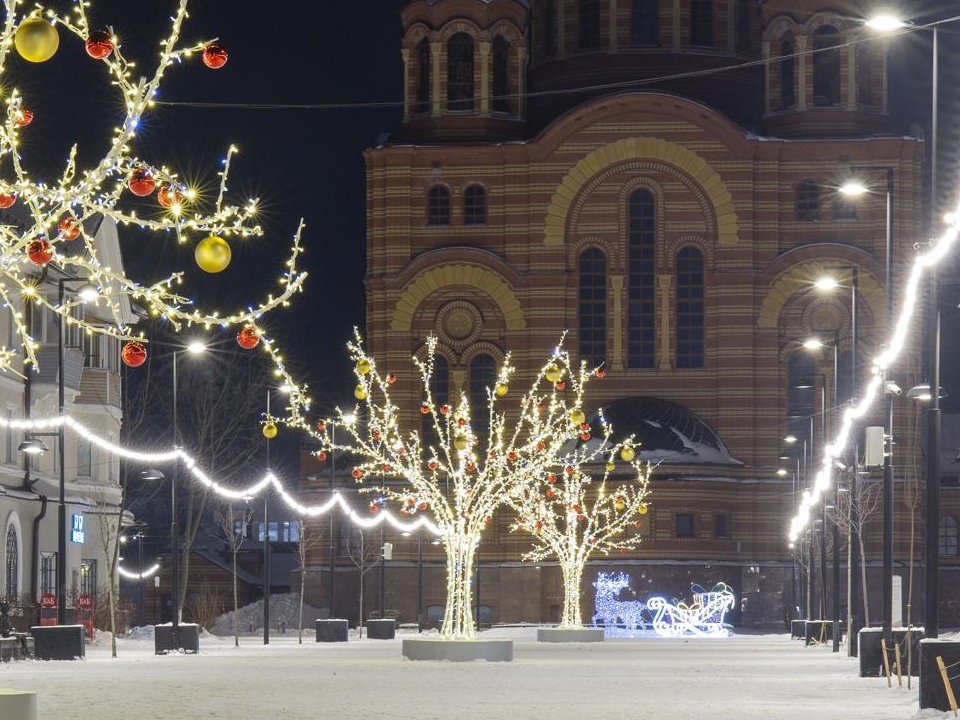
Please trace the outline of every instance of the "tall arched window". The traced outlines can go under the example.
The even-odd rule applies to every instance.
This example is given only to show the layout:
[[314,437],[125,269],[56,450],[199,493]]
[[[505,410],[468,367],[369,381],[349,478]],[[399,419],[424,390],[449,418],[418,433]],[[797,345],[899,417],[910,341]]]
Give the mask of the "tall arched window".
[[785,110],[795,106],[796,102],[795,67],[795,47],[792,34],[788,33],[781,42],[780,47],[779,73],[780,101],[780,109]]
[[482,353],[475,356],[470,362],[470,387],[471,425],[476,435],[484,436],[489,432],[489,419],[488,388],[492,390],[497,378],[496,360],[489,354]]
[[798,183],[796,191],[796,220],[806,222],[819,220],[819,187],[813,180],[804,180]]
[[627,346],[628,368],[649,368],[654,366],[655,358],[655,285],[656,229],[654,196],[648,189],[637,189],[630,195],[628,206],[628,330]]
[[10,523],[7,529],[5,541],[6,550],[5,555],[5,588],[6,596],[11,599],[18,598],[20,594],[19,581],[20,574],[19,570],[20,560],[20,554],[19,539],[16,527],[13,523]]
[[704,320],[705,316],[704,301],[705,286],[704,277],[704,259],[702,251],[695,247],[685,247],[678,252],[676,267],[676,318],[677,324],[676,347],[676,363],[678,368],[695,368],[704,366]]
[[[433,373],[430,379],[430,391],[433,402],[435,408],[442,404],[449,403],[449,363],[445,357],[438,354],[433,357]],[[423,415],[423,429],[422,436],[427,446],[437,444],[439,440],[432,414]]]
[[[802,350],[797,350],[790,355],[788,361],[787,383],[788,413],[790,418],[789,427],[790,434],[796,437],[801,441],[810,435],[810,417],[814,410],[815,397],[816,365],[815,359],[809,353]],[[799,441],[794,446],[794,451],[798,451],[802,445]]]
[[464,225],[481,225],[486,223],[487,207],[485,189],[480,185],[469,185],[464,192]]
[[501,35],[497,35],[492,44],[493,99],[492,106],[494,111],[509,113],[511,108],[509,73],[509,60],[510,46],[508,41]]
[[870,106],[874,104],[873,95],[873,81],[872,50],[870,41],[862,41],[857,46],[857,103],[860,105]]
[[940,516],[939,525],[939,555],[944,556],[956,556],[958,553],[958,523],[956,518],[948,515]]
[[474,109],[474,42],[469,34],[461,32],[453,35],[449,40],[447,46],[447,62],[448,72],[447,91],[448,109],[454,111],[470,111]]
[[587,362],[592,367],[598,367],[604,364],[606,345],[606,262],[604,253],[596,248],[589,248],[582,252],[579,259],[579,284],[578,299],[579,331],[578,335],[580,360]]
[[752,38],[751,29],[751,5],[756,3],[753,3],[749,0],[736,0],[736,27],[735,38],[736,50],[740,53],[748,53],[751,48],[751,42]]
[[632,0],[631,11],[631,45],[636,46],[654,46],[659,44],[659,0]]
[[438,185],[430,188],[428,195],[427,220],[428,225],[432,225],[437,226],[450,224],[450,197],[449,190],[444,186]]
[[840,104],[840,83],[841,67],[840,34],[833,26],[825,25],[817,29],[814,34],[813,45],[813,105],[818,106],[834,106]]
[[713,0],[692,0],[691,5],[691,44],[697,46],[713,46],[714,42],[713,21],[714,23]]
[[545,54],[552,57],[556,51],[557,30],[556,21],[556,0],[545,0],[544,7],[544,46]]
[[583,50],[596,49],[600,47],[600,5],[599,0],[579,0],[579,49]]
[[415,113],[426,113],[430,112],[431,96],[431,52],[429,40],[427,38],[423,38],[417,47],[417,87]]

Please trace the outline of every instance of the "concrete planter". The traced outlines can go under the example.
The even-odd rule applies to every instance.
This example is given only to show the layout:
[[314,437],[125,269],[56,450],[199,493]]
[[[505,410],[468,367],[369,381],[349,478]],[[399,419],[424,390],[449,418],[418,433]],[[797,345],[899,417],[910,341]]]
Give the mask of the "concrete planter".
[[[882,633],[882,628],[864,628],[859,631],[859,671],[860,677],[879,677],[884,675],[881,643]],[[912,654],[913,660],[911,671],[914,676],[919,675],[920,642],[923,636],[923,628],[913,628],[911,634]],[[892,631],[892,642],[901,646],[901,672],[906,674],[906,647],[904,643],[907,633],[906,628],[897,628]],[[896,675],[895,658],[895,652],[893,646],[888,646],[888,660],[890,664],[890,671],[892,675]]]
[[0,689],[0,716],[5,720],[36,720],[36,693],[32,691],[25,691],[6,689]]
[[178,632],[174,633],[173,625],[159,625],[155,627],[155,654],[159,655],[174,652],[182,652],[196,655],[199,651],[199,626],[195,624],[182,624],[178,625]]
[[365,625],[367,638],[381,640],[394,640],[396,633],[396,624],[395,620],[389,619],[383,619],[379,620],[368,620]]
[[316,642],[347,642],[348,638],[348,621],[345,619],[322,619],[316,621]]
[[802,639],[805,637],[806,627],[806,620],[800,619],[790,620],[790,625],[791,639]]
[[412,660],[445,660],[453,662],[484,660],[492,662],[513,661],[513,641],[504,639],[489,640],[475,639],[456,639],[452,640],[436,639],[418,639],[403,639],[402,644],[402,656]]
[[815,641],[819,643],[822,632],[823,642],[832,641],[833,635],[833,622],[830,620],[806,620],[804,625],[803,636],[807,645]]
[[538,628],[537,635],[538,642],[561,643],[588,643],[603,642],[605,638],[605,634],[603,628]]
[[[920,643],[920,677],[919,704],[921,709],[933,708],[945,712],[951,710],[947,697],[941,674],[936,659],[939,655],[947,666],[960,662],[960,641],[952,641],[937,639],[923,639]],[[947,669],[948,675],[956,675],[957,667]]]
[[0,637],[0,662],[8,662],[14,660],[22,660],[27,658],[30,654],[30,644],[24,649],[24,643],[18,635],[13,637],[5,638]]
[[34,657],[39,660],[72,660],[85,657],[85,628],[81,625],[65,625],[61,626],[35,626],[30,629],[34,639]]

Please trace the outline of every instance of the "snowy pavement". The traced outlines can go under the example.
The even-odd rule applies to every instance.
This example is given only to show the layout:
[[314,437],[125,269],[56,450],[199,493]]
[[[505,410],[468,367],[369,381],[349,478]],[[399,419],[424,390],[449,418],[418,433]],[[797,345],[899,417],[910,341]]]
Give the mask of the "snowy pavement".
[[241,649],[232,647],[232,639],[202,638],[200,656],[153,656],[151,638],[120,641],[119,658],[111,660],[108,647],[88,647],[87,659],[77,662],[23,662],[0,665],[0,688],[36,689],[41,720],[152,720],[158,718],[240,720],[258,716],[292,720],[389,718],[393,720],[591,720],[595,718],[661,720],[846,720],[858,718],[907,720],[917,714],[917,690],[888,689],[883,679],[858,679],[856,662],[819,647],[806,648],[786,635],[738,636],[722,639],[616,639],[593,645],[536,644],[533,629],[500,629],[488,634],[516,639],[514,663],[416,663],[400,658],[400,642],[363,640],[340,644],[296,643],[295,633],[276,637],[266,649],[256,637],[243,637]]

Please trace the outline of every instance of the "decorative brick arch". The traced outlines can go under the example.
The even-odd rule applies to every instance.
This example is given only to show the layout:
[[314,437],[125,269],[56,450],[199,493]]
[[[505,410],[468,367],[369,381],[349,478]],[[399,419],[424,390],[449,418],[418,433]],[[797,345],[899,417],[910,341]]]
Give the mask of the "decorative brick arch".
[[[776,328],[780,314],[791,296],[798,292],[810,289],[818,278],[829,272],[835,272],[838,266],[836,262],[826,261],[811,261],[791,267],[776,278],[766,293],[762,302],[758,318],[758,328]],[[885,302],[885,292],[882,284],[866,269],[860,267],[859,282],[859,294],[865,300],[874,316],[882,321],[886,317]]]
[[720,245],[736,245],[738,241],[739,225],[732,197],[718,173],[701,157],[681,145],[657,138],[628,138],[601,147],[580,160],[566,175],[554,194],[546,214],[544,244],[550,246],[563,245],[566,223],[569,212],[578,194],[591,178],[605,169],[626,161],[641,159],[658,160],[678,168],[695,180],[703,189],[709,199],[716,217],[718,231],[717,236]]
[[498,274],[484,267],[468,264],[449,264],[432,268],[423,272],[405,286],[392,315],[391,329],[397,331],[409,331],[418,306],[428,295],[441,288],[454,285],[466,285],[479,289],[491,297],[501,310],[508,330],[523,330],[526,326],[525,315],[513,288]]

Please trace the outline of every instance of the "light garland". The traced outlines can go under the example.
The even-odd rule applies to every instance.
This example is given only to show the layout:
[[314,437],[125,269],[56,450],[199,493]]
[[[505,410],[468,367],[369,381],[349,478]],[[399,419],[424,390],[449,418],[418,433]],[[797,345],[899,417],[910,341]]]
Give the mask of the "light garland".
[[[22,14],[17,12],[24,0],[6,0],[6,18],[0,29],[0,79],[13,49],[24,52],[14,40],[32,23],[50,23],[53,40],[49,52],[31,60],[38,63],[56,52],[58,27],[85,42],[89,56],[104,64],[112,83],[121,94],[126,113],[105,154],[91,169],[78,169],[76,145],[69,153],[62,176],[54,182],[33,181],[26,173],[20,153],[22,133],[33,117],[18,89],[5,87],[0,102],[0,159],[9,156],[12,177],[0,179],[0,208],[18,203],[27,219],[22,228],[10,223],[0,226],[0,302],[11,310],[19,347],[0,349],[0,370],[21,374],[16,366],[19,353],[25,365],[36,366],[38,343],[31,335],[19,303],[21,298],[49,310],[69,326],[123,340],[144,339],[122,323],[125,300],[144,306],[152,316],[165,319],[178,332],[184,325],[209,327],[253,324],[266,313],[285,305],[302,287],[307,274],[297,270],[303,221],[293,238],[293,247],[280,278],[280,292],[255,305],[228,314],[196,308],[191,300],[174,289],[183,282],[184,272],[176,272],[155,283],[143,285],[99,261],[94,235],[84,226],[86,221],[98,215],[119,225],[135,225],[152,232],[169,234],[180,243],[207,235],[224,245],[223,237],[261,237],[264,231],[256,222],[258,199],[232,205],[225,202],[230,166],[237,149],[231,145],[223,160],[216,199],[206,209],[199,192],[187,186],[172,170],[151,164],[134,155],[131,147],[143,118],[152,108],[167,68],[200,53],[208,67],[221,67],[227,56],[212,40],[181,47],[179,40],[189,0],[178,0],[168,35],[160,44],[159,62],[151,76],[135,76],[133,63],[125,59],[118,37],[111,31],[90,31],[86,0],[74,2],[72,12],[62,14],[40,5]],[[81,300],[72,298],[60,304],[47,298],[38,288],[38,268],[53,262],[69,276],[81,277],[97,289],[96,306],[104,306],[115,319],[115,326],[73,316]],[[159,187],[160,213],[148,218],[122,206],[127,188],[143,197]],[[65,243],[81,241],[84,253],[64,253]]]
[[[873,359],[870,376],[861,400],[844,411],[841,427],[831,443],[826,445],[821,468],[816,474],[813,488],[804,492],[800,505],[790,524],[789,538],[794,543],[811,520],[811,509],[819,503],[825,492],[831,488],[835,462],[849,447],[851,431],[855,422],[871,411],[882,390],[885,374],[893,363],[898,359],[904,347],[919,298],[919,284],[927,269],[935,266],[945,257],[960,233],[960,205],[956,211],[945,218],[950,227],[937,239],[927,251],[918,255],[913,264],[904,291],[903,305],[885,349]],[[939,392],[938,388],[932,388],[931,392]]]
[[160,564],[156,563],[147,569],[139,573],[128,571],[118,564],[117,571],[120,576],[124,578],[139,581],[151,578],[158,573],[161,568]]

